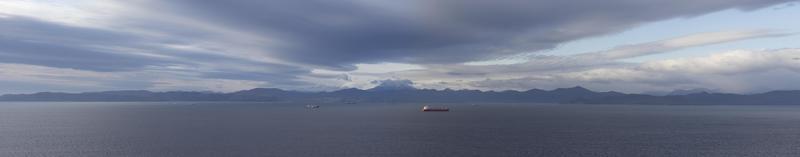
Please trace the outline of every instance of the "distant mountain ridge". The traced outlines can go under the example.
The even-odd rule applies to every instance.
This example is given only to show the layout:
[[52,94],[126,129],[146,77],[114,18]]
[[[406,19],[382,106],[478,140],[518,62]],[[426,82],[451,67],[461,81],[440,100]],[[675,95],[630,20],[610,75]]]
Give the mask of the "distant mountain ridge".
[[133,90],[75,93],[44,92],[29,94],[9,94],[0,96],[0,101],[252,101],[275,102],[300,102],[333,103],[401,102],[412,103],[416,102],[425,103],[541,103],[607,104],[655,104],[678,105],[800,105],[800,91],[775,91],[750,95],[700,92],[691,94],[658,96],[639,94],[626,94],[612,91],[608,92],[597,92],[578,86],[570,88],[561,88],[547,91],[536,89],[525,91],[490,91],[468,90],[453,90],[449,89],[441,90],[407,88],[403,86],[393,86],[393,88],[376,88],[365,90],[352,88],[328,92],[307,92],[289,91],[273,88],[258,88],[228,93],[181,91],[156,92],[141,90]]

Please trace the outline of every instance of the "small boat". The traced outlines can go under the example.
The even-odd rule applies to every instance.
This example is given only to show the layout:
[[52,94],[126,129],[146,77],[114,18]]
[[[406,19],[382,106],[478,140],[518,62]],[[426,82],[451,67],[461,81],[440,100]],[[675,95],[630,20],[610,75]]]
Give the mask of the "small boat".
[[306,105],[306,108],[311,109],[316,109],[320,107],[319,105]]
[[441,111],[445,112],[449,111],[449,108],[441,106],[436,107],[427,105],[425,105],[424,107],[423,105],[422,111],[426,112],[429,111]]

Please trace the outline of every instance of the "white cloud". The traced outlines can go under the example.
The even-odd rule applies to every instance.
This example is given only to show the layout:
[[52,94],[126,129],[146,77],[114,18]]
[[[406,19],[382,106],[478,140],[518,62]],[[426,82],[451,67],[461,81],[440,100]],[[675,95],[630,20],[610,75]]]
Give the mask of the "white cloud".
[[357,69],[351,72],[356,73],[387,73],[400,71],[415,70],[425,69],[421,66],[413,64],[391,63],[378,63],[376,64],[356,64]]
[[723,53],[714,54],[710,56],[698,58],[678,59],[672,59],[660,61],[649,62],[642,65],[643,70],[659,72],[676,72],[706,74],[727,74],[734,75],[742,73],[761,72],[784,69],[787,70],[800,72],[800,61],[794,59],[800,56],[800,49],[780,49],[778,50],[756,51],[740,50]]
[[776,50],[738,50],[716,53],[710,56],[654,61],[624,66],[600,67],[571,72],[534,74],[528,76],[516,78],[474,81],[469,83],[477,88],[507,88],[516,89],[539,88],[555,88],[576,85],[580,85],[599,90],[613,90],[627,92],[668,91],[676,89],[704,88],[717,89],[723,92],[746,93],[773,90],[787,90],[800,88],[800,84],[795,83],[800,79],[800,60],[795,60],[800,54],[800,49],[778,49]]
[[102,0],[87,0],[59,1],[31,0],[8,0],[6,1],[0,1],[0,15],[13,16],[21,16],[35,18],[70,25],[86,27],[95,27],[99,28],[110,23],[104,23],[107,21],[108,15],[114,14],[117,10],[123,10],[124,8],[110,1]]
[[778,37],[792,34],[778,32],[770,30],[739,30],[737,31],[728,31],[710,32],[693,34],[676,38],[645,43],[621,46],[605,51],[586,53],[575,56],[581,58],[599,60],[613,60],[630,58],[643,56],[673,51],[685,48],[702,46],[749,39],[769,37]]

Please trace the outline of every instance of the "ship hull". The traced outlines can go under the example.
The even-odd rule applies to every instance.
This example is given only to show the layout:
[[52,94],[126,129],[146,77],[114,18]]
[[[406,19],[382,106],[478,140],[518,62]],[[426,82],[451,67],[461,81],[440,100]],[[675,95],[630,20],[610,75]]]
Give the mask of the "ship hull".
[[428,112],[446,112],[450,110],[448,109],[424,109],[421,111]]

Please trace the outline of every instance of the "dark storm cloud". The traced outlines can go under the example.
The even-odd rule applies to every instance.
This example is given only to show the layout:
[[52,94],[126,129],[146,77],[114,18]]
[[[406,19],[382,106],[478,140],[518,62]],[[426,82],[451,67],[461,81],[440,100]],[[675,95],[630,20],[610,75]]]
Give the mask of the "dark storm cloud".
[[695,16],[710,12],[733,8],[748,10],[785,2],[790,0],[708,0],[704,1],[686,0],[663,1],[622,0],[600,1],[524,1],[504,0],[494,1],[434,0],[406,1],[332,1],[320,0],[298,1],[218,1],[214,0],[194,1],[156,2],[181,14],[242,30],[247,30],[269,38],[281,40],[283,44],[266,47],[274,56],[291,61],[337,68],[352,69],[354,63],[384,62],[431,63],[453,63],[485,59],[524,52],[528,52],[552,48],[563,42],[621,31],[643,23],[679,17]]

